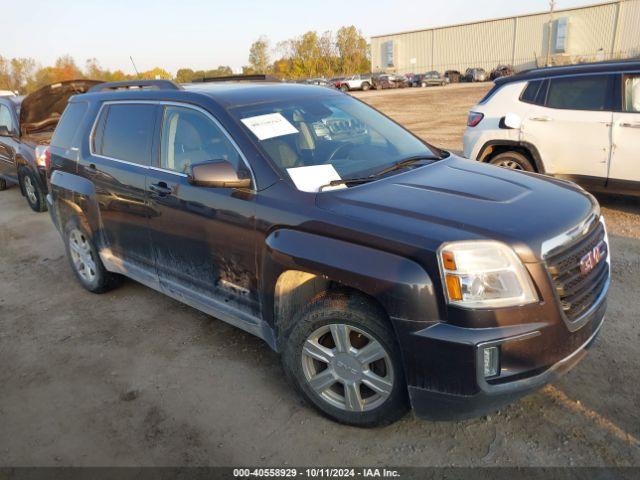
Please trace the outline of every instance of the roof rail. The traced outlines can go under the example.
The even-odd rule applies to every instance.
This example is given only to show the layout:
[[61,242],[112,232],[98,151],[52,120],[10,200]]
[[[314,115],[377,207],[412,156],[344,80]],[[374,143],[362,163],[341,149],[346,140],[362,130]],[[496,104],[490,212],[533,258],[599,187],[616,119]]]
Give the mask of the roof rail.
[[144,88],[152,88],[172,90],[182,90],[182,87],[176,83],[170,80],[130,80],[128,81],[108,82],[99,84],[91,88],[87,93],[103,92],[101,91],[113,90],[137,88],[141,89]]
[[261,74],[249,74],[247,75],[235,75],[215,77],[208,77],[196,78],[192,79],[193,84],[194,83],[225,82],[232,81],[279,81],[277,78],[269,75]]

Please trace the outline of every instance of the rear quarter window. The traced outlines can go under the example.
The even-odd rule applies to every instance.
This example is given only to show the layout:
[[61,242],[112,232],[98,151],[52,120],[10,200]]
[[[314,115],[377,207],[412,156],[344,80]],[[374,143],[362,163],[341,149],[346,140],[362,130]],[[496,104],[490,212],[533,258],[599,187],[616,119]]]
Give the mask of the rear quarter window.
[[543,82],[542,80],[538,80],[529,82],[523,91],[520,98],[522,102],[533,104],[542,104],[538,101],[539,99],[539,93]]
[[57,125],[52,138],[51,144],[59,147],[68,148],[72,146],[75,135],[88,109],[88,104],[85,102],[74,102],[67,105],[60,120]]

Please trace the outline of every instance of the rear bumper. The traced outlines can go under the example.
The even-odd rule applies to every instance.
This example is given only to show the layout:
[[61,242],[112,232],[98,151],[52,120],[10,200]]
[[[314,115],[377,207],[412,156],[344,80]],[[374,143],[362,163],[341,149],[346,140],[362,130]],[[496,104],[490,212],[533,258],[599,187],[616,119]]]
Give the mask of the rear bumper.
[[[594,313],[589,323],[584,327],[589,335],[581,345],[563,358],[542,371],[538,371],[533,375],[501,383],[488,383],[479,371],[480,353],[482,345],[498,345],[544,337],[537,328],[540,324],[534,324],[528,329],[523,326],[509,327],[515,335],[509,335],[495,340],[485,341],[489,329],[479,329],[485,331],[474,333],[469,329],[459,329],[466,331],[454,333],[446,343],[461,342],[472,345],[475,352],[475,362],[477,392],[469,395],[438,391],[409,384],[408,389],[413,409],[417,417],[433,420],[458,420],[476,417],[496,410],[536,390],[553,381],[574,367],[585,356],[587,351],[594,343],[603,325],[606,301]],[[437,337],[442,337],[443,330]],[[460,327],[450,327],[456,330]]]

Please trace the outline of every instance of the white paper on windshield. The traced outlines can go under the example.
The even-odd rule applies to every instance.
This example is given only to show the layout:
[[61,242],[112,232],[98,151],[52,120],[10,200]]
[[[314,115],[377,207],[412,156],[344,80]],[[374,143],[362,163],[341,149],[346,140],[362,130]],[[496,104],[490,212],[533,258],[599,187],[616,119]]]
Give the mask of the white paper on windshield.
[[[332,181],[342,179],[331,163],[311,166],[288,168],[287,171],[298,190],[308,192],[319,192],[321,187],[326,185]],[[347,186],[342,184],[330,187],[324,187],[322,191],[341,189]]]
[[260,141],[285,135],[298,133],[298,130],[283,116],[279,113],[273,113],[240,119]]

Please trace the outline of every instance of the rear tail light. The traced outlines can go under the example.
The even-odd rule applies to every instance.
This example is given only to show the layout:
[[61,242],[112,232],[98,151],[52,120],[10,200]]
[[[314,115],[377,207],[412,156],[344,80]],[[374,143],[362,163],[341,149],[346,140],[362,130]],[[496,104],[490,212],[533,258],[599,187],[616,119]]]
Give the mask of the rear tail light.
[[36,164],[40,167],[44,167],[48,172],[50,168],[51,158],[50,146],[37,146],[35,150]]
[[472,127],[474,127],[478,125],[484,117],[484,114],[477,112],[470,112],[468,117],[467,126]]

